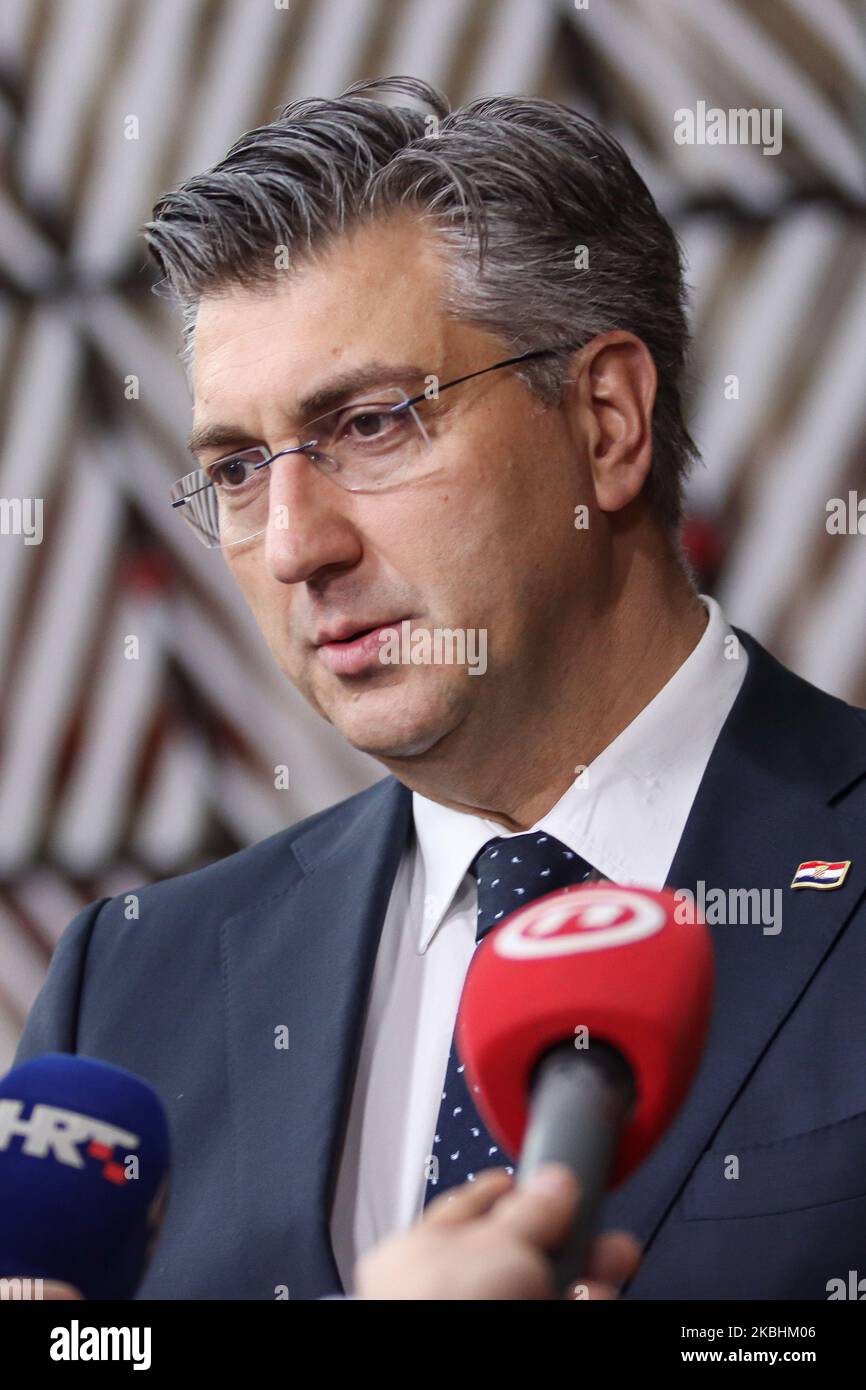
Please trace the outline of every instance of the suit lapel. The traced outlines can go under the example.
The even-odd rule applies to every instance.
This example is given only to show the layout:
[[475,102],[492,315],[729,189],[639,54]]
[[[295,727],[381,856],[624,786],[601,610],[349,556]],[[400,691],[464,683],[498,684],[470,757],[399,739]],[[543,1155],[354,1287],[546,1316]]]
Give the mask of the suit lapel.
[[[235,1188],[239,1220],[254,1267],[249,1273],[252,1288],[262,1281],[261,1271],[284,1269],[289,1298],[309,1298],[341,1288],[328,1231],[331,1199],[359,1052],[364,1014],[378,943],[391,888],[411,824],[411,794],[390,776],[347,804],[319,818],[287,844],[285,886],[226,921],[222,930],[224,994],[227,1017],[229,1100],[234,1126]],[[276,1029],[288,1029],[289,1049],[275,1047]],[[268,1287],[255,1296],[276,1297]]]
[[[781,891],[781,931],[766,935],[760,925],[711,925],[716,965],[713,1018],[704,1058],[692,1089],[671,1129],[641,1168],[604,1203],[601,1225],[630,1228],[648,1246],[742,1088],[866,890],[866,855],[831,801],[865,771],[850,764],[855,711],[837,701],[835,716],[828,698],[784,669],[745,633],[737,632],[750,654],[746,678],[711,756],[669,875],[669,886],[697,892],[700,879],[710,889],[761,888]],[[853,860],[845,883],[833,892],[789,888],[799,862],[813,858]]]

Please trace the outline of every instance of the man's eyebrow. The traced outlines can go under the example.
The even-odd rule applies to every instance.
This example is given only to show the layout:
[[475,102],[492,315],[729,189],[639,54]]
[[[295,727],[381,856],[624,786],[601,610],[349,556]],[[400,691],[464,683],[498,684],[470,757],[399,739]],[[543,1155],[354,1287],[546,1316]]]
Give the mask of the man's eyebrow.
[[[372,361],[360,367],[342,372],[299,401],[294,411],[284,411],[285,418],[291,423],[297,422],[298,428],[350,400],[372,387],[395,386],[408,387],[422,382],[429,373],[429,368],[416,365],[398,365]],[[210,447],[250,447],[251,433],[239,425],[214,422],[194,428],[187,441],[187,449],[194,457]]]

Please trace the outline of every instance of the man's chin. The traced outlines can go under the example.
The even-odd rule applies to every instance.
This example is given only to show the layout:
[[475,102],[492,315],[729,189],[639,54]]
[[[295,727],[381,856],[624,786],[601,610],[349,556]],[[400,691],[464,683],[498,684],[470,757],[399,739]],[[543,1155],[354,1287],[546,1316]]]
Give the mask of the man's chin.
[[475,693],[473,681],[466,682],[465,673],[455,669],[395,666],[353,678],[342,678],[320,671],[311,671],[312,679],[307,682],[294,681],[310,704],[355,749],[383,762],[415,758],[426,753],[455,729],[465,719]]
[[413,702],[402,700],[391,690],[361,694],[356,700],[339,701],[326,715],[339,733],[356,749],[382,761],[396,760],[417,757],[427,752],[452,730],[460,720],[454,711],[447,708],[414,707]]
[[415,757],[425,753],[441,739],[446,731],[440,728],[398,727],[387,729],[380,727],[368,727],[364,721],[358,721],[357,725],[349,728],[334,720],[335,727],[356,750],[384,762]]

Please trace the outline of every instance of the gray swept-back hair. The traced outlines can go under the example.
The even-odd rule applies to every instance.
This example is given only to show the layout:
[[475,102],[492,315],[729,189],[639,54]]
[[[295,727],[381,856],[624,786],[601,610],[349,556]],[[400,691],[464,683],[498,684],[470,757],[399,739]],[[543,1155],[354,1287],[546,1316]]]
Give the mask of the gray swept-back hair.
[[[527,387],[550,406],[562,402],[573,348],[611,329],[626,329],[645,341],[658,369],[658,387],[653,416],[653,461],[648,487],[658,520],[674,531],[681,520],[683,482],[698,453],[684,422],[679,387],[689,340],[681,259],[676,237],[620,144],[590,119],[547,99],[501,96],[478,99],[452,112],[445,94],[420,79],[400,76],[353,84],[337,99],[307,99],[286,106],[276,120],[242,135],[218,164],[161,196],[144,228],[145,241],[164,279],[156,288],[179,304],[182,320],[181,360],[190,372],[198,301],[232,287],[260,290],[285,280],[276,249],[284,246],[290,266],[327,247],[340,233],[405,207],[414,211],[440,235],[451,253],[444,312],[499,336],[508,356],[535,347],[561,348],[562,352],[519,368]],[[372,92],[402,92],[430,109],[384,104]]]

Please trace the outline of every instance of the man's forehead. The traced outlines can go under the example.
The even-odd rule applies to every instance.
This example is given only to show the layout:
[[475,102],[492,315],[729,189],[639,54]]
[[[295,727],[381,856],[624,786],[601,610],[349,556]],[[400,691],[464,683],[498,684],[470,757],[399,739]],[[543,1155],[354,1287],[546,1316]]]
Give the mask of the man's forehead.
[[461,325],[446,316],[437,298],[425,300],[416,293],[401,292],[377,293],[353,286],[350,295],[314,300],[297,298],[288,288],[201,299],[198,310],[193,343],[193,385],[198,388],[222,372],[250,368],[281,371],[308,368],[317,372],[324,367],[354,365],[375,355],[383,360],[404,357],[407,350],[417,349],[417,355],[428,362],[446,340],[459,335]]
[[230,358],[242,363],[278,346],[298,356],[318,353],[338,357],[358,339],[376,345],[376,334],[393,334],[399,342],[429,339],[431,348],[437,342],[439,325],[444,323],[443,296],[446,267],[442,244],[414,218],[367,224],[334,239],[327,247],[294,263],[279,278],[259,287],[228,286],[201,298],[195,329],[195,366],[204,368],[214,359]]
[[248,313],[246,304],[236,302],[215,311],[202,303],[193,347],[192,380],[194,399],[204,401],[213,393],[223,398],[236,386],[246,394],[250,385],[275,385],[301,399],[326,377],[337,383],[367,369],[372,380],[379,367],[404,367],[416,362],[424,374],[435,369],[446,348],[460,341],[465,326],[440,314],[416,315],[409,304],[395,305],[392,312],[371,311],[351,322],[349,316],[323,313],[309,318],[288,311],[280,295]]
[[[383,241],[372,227],[351,237],[342,238],[326,253],[275,286],[253,290],[238,288],[201,301],[196,328],[192,374],[194,426],[188,447],[194,451],[222,444],[234,446],[254,425],[247,417],[251,410],[276,408],[286,422],[299,426],[372,386],[397,385],[410,391],[461,357],[461,339],[473,330],[446,315],[442,306],[442,263],[436,253],[428,255],[429,235],[420,237],[417,226],[404,235],[404,228],[388,228]],[[408,254],[395,262],[393,255],[399,247]]]

